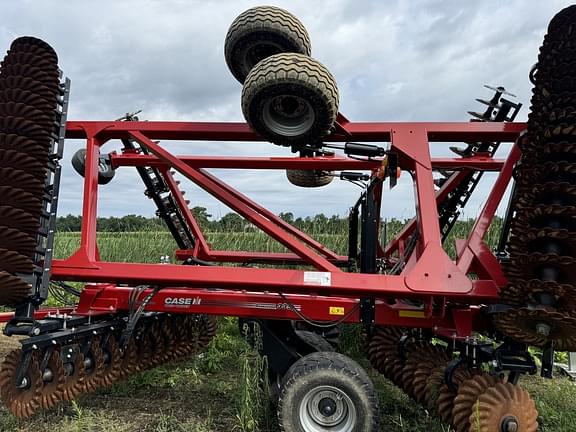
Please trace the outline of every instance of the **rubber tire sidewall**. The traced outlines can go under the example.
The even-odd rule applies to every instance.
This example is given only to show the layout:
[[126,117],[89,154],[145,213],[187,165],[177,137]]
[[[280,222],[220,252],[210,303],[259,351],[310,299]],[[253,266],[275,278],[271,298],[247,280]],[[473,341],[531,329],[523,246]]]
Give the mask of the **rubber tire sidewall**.
[[286,170],[286,176],[289,182],[294,186],[306,188],[317,188],[325,186],[333,182],[334,176],[329,174],[333,172],[326,172],[318,170]]
[[[324,99],[319,91],[297,82],[279,82],[269,81],[259,89],[252,99],[246,103],[247,108],[245,116],[250,126],[262,136],[273,143],[285,146],[302,145],[317,141],[324,137],[328,129],[333,124],[329,110]],[[281,95],[290,95],[302,98],[308,101],[310,104],[315,116],[314,123],[306,132],[293,136],[279,135],[268,128],[263,118],[263,114],[265,106],[268,100]]]
[[[85,171],[86,149],[80,149],[74,153],[71,159],[71,163],[76,172],[84,178]],[[115,170],[111,168],[107,163],[107,167],[106,171],[100,170],[100,162],[98,165],[98,184],[103,185],[110,183],[115,176]]]
[[[235,45],[226,51],[226,61],[229,68],[234,77],[242,84],[243,84],[248,74],[257,63],[271,55],[286,52],[294,52],[306,55],[310,55],[303,47],[299,47],[294,44],[280,32],[270,31],[273,29],[267,29],[263,30],[256,30],[250,33],[243,35],[236,40],[229,42]],[[263,42],[276,45],[278,50],[277,52],[261,58],[250,65],[245,53]]]
[[[285,52],[299,53],[307,56],[311,56],[311,44],[309,35],[305,27],[298,18],[286,10],[275,6],[256,6],[245,11],[237,17],[230,26],[225,39],[224,50],[225,60],[231,73],[240,83],[244,82],[251,69],[266,56],[251,64],[247,63],[252,59],[247,59],[246,53],[254,47],[260,44],[269,44],[276,45],[278,53]],[[283,24],[278,26],[279,21]],[[245,23],[240,26],[240,22]]]
[[[351,400],[356,410],[357,422],[352,432],[378,432],[378,419],[373,418],[378,415],[378,402],[370,400],[369,392],[376,394],[372,384],[366,373],[352,360],[340,354],[332,352],[324,352],[322,353],[314,353],[299,360],[291,367],[284,377],[278,408],[278,418],[281,430],[285,432],[307,432],[300,423],[299,414],[300,403],[306,394],[315,388],[322,386],[332,386],[346,393]],[[332,363],[330,367],[322,367],[312,364],[313,358],[318,358],[319,362],[330,358],[343,359],[354,367],[343,366],[338,362]],[[368,408],[374,406],[374,411]]]

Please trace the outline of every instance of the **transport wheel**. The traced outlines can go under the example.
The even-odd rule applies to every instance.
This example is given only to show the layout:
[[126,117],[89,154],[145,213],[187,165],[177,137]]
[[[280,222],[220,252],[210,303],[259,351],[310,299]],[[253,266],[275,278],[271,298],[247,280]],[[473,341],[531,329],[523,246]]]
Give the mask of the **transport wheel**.
[[310,56],[311,52],[310,38],[304,26],[295,16],[280,8],[271,6],[261,6],[249,9],[238,16],[231,25],[226,36],[224,49],[226,62],[231,72],[239,82],[243,83],[251,70],[258,62],[272,55],[285,52],[292,52]]
[[330,133],[338,112],[339,95],[335,79],[321,63],[305,55],[293,53],[282,53],[268,57],[257,64],[247,77],[242,90],[242,110],[245,118],[251,127],[264,138],[273,143],[286,146],[299,146],[320,140]]
[[[109,184],[115,175],[115,171],[109,164],[102,160],[99,160],[98,169],[98,183],[102,185]],[[78,174],[84,177],[85,170],[86,150],[84,149],[79,149],[72,157],[71,162],[73,167]]]
[[334,178],[331,172],[316,170],[286,170],[286,175],[290,183],[296,186],[310,188],[315,188],[324,186],[330,184]]
[[367,374],[356,362],[341,354],[333,352],[320,352],[308,355],[295,362],[285,375],[278,405],[278,417],[281,431],[300,432],[318,432],[322,431],[345,432],[378,432],[378,398],[371,381]]
[[311,347],[318,351],[325,352],[331,352],[335,351],[334,347],[321,335],[312,331],[300,330],[295,330],[296,335],[304,342]]

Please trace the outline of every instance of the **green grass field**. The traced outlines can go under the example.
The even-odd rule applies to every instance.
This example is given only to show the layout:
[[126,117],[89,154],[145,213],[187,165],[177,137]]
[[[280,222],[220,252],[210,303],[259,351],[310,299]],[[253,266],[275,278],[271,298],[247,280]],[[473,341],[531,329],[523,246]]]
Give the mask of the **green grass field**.
[[[84,396],[73,403],[64,403],[49,412],[40,413],[27,420],[18,420],[4,409],[0,407],[0,431],[70,432],[75,431],[111,431],[200,432],[211,431],[276,432],[275,414],[257,385],[263,366],[262,361],[241,338],[235,318],[220,318],[219,332],[206,351],[191,361],[163,366],[137,375],[108,389]],[[358,328],[349,325],[345,330],[343,350],[364,365],[379,389],[382,431],[447,432],[449,428],[414,402],[370,367],[361,353]],[[541,432],[573,432],[576,428],[576,385],[565,378],[545,380],[535,376],[523,378],[523,383],[535,399],[540,415]],[[142,233],[106,233],[99,236],[100,253],[103,260],[158,262],[161,255],[171,254],[175,248],[171,237],[165,232]],[[208,239],[214,248],[283,251],[282,247],[254,233],[210,233]],[[57,236],[56,253],[58,257],[68,256],[79,244],[78,233],[62,233]],[[343,236],[315,236],[328,246],[341,253],[345,252],[346,242]],[[14,345],[14,341],[3,338],[2,346]]]

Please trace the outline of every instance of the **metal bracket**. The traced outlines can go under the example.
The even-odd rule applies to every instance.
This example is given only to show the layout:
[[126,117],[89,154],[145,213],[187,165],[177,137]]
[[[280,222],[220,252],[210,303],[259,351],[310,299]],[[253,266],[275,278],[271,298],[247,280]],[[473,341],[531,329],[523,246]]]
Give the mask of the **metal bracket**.
[[372,298],[361,298],[359,303],[360,311],[360,321],[364,324],[375,324],[375,300]]

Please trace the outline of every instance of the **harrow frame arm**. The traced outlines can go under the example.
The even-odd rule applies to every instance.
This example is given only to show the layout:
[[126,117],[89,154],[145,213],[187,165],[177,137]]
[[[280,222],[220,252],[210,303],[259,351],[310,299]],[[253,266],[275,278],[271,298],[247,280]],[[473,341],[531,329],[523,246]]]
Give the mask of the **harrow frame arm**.
[[[471,281],[442,250],[438,225],[437,202],[445,192],[435,193],[432,180],[432,167],[497,170],[504,166],[502,161],[480,156],[469,158],[430,158],[429,143],[439,141],[514,141],[525,128],[524,123],[345,123],[346,134],[330,136],[330,141],[350,140],[380,142],[391,141],[390,151],[398,152],[401,167],[415,172],[415,189],[417,204],[417,226],[420,236],[414,263],[399,276],[342,272],[336,265],[344,263],[347,257],[338,256],[265,209],[206,172],[206,167],[272,169],[321,167],[328,170],[337,167],[372,170],[383,162],[376,160],[360,161],[344,157],[290,158],[176,157],[152,140],[158,139],[258,141],[258,137],[244,123],[109,122],[78,122],[70,121],[67,130],[67,138],[86,138],[88,147],[84,191],[82,238],[79,250],[68,259],[54,261],[53,279],[138,285],[143,284],[186,287],[190,289],[208,288],[334,296],[384,298],[388,297],[425,299],[429,305],[435,299],[441,304],[447,300],[466,299],[471,305],[497,301],[498,288],[503,281],[490,279]],[[121,154],[111,156],[115,166],[159,166],[164,172],[175,169],[215,196],[293,251],[287,254],[274,254],[228,251],[179,251],[179,258],[194,256],[205,259],[239,262],[252,260],[273,263],[289,261],[312,265],[316,271],[227,267],[200,267],[157,264],[136,264],[101,262],[96,245],[97,181],[98,149],[108,141],[115,138],[134,139],[154,155]],[[476,251],[482,243],[469,238],[461,251]],[[512,175],[507,171],[502,171],[497,186],[505,188]],[[483,224],[475,229],[477,234],[486,227],[494,215],[484,213]],[[500,267],[497,262],[491,261],[487,265]]]

